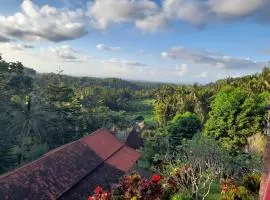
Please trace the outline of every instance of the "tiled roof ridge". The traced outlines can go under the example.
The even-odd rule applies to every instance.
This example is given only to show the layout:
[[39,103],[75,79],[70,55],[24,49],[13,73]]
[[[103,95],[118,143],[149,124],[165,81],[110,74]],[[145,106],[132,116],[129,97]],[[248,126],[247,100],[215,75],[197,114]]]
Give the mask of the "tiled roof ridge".
[[[69,143],[62,145],[61,146],[54,149],[43,155],[37,159],[20,167],[16,168],[13,170],[2,175],[0,175],[0,180],[9,176],[17,172],[18,171],[28,167],[29,166],[46,158],[54,153],[67,147],[77,142],[82,141],[83,141],[83,139],[95,134],[103,130],[108,131],[108,130],[104,128],[100,128],[90,134],[79,139]],[[90,173],[89,171],[88,175]]]

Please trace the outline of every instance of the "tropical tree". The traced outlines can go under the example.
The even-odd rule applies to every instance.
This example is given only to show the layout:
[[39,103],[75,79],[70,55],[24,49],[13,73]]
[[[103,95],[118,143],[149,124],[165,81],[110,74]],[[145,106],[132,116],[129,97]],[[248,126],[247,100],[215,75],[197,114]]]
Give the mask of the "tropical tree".
[[211,110],[209,114],[209,118],[206,122],[204,132],[205,134],[214,138],[221,142],[225,147],[235,152],[243,149],[247,143],[247,138],[253,134],[258,132],[262,133],[264,124],[264,120],[265,112],[264,108],[268,94],[269,93],[263,93],[257,96],[248,96],[248,93],[239,88],[230,87],[226,87],[220,90],[211,104]]
[[177,150],[175,149],[182,144],[182,140],[185,139],[192,139],[192,138],[199,130],[201,126],[201,123],[199,119],[195,114],[188,112],[187,112],[183,114],[177,114],[173,119],[168,125],[169,142],[171,150],[173,151]]

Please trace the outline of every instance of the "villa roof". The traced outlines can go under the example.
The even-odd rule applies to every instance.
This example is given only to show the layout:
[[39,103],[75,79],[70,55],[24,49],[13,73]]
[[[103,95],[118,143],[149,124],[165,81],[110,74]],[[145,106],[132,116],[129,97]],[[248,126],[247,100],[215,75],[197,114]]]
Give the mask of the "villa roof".
[[118,141],[107,129],[99,129],[91,134],[74,142],[69,143],[49,152],[40,158],[15,170],[0,176],[0,199],[16,200],[21,199],[27,200],[34,199],[44,200],[65,199],[85,199],[94,189],[98,184],[104,187],[108,187],[113,183],[117,182],[118,179],[132,168],[142,154]]

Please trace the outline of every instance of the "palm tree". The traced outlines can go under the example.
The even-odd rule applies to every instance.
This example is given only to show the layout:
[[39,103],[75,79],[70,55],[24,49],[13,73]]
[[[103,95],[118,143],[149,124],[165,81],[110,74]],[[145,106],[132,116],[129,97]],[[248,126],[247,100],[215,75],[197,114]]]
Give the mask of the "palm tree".
[[23,163],[25,155],[28,145],[32,145],[34,141],[34,143],[38,144],[42,142],[42,138],[46,137],[45,136],[46,130],[49,126],[54,126],[55,124],[51,119],[51,115],[47,111],[43,110],[41,106],[36,102],[35,102],[34,98],[30,96],[26,96],[24,100],[18,98],[18,108],[12,112],[12,120],[10,124],[7,129],[11,134],[16,136],[18,144],[18,148],[17,148],[20,158],[20,164]]

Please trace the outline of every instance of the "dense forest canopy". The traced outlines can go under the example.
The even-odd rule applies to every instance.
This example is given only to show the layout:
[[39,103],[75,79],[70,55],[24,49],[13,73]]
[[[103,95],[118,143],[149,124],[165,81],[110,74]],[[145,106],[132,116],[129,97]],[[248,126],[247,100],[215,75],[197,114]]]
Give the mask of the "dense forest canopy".
[[[19,62],[10,62],[0,59],[0,86],[1,94],[0,113],[0,172],[3,173],[22,165],[35,159],[52,149],[82,137],[101,127],[105,127],[113,131],[120,139],[125,140],[130,129],[138,119],[145,121],[146,126],[143,132],[145,145],[141,150],[145,153],[138,165],[149,170],[159,170],[163,175],[170,171],[169,166],[174,167],[184,163],[198,167],[198,160],[204,158],[211,161],[212,165],[202,166],[206,169],[217,170],[217,166],[232,176],[240,172],[240,169],[260,170],[260,163],[265,141],[265,131],[267,115],[265,108],[270,101],[270,67],[265,67],[262,72],[240,78],[228,78],[204,85],[197,84],[189,85],[183,85],[128,81],[114,78],[105,78],[75,77],[64,75],[59,70],[59,73],[40,74],[33,70],[25,67]],[[214,153],[218,159],[211,160]],[[192,195],[199,195],[197,190]],[[205,149],[201,152],[199,148]],[[219,178],[215,176],[215,180]]]

